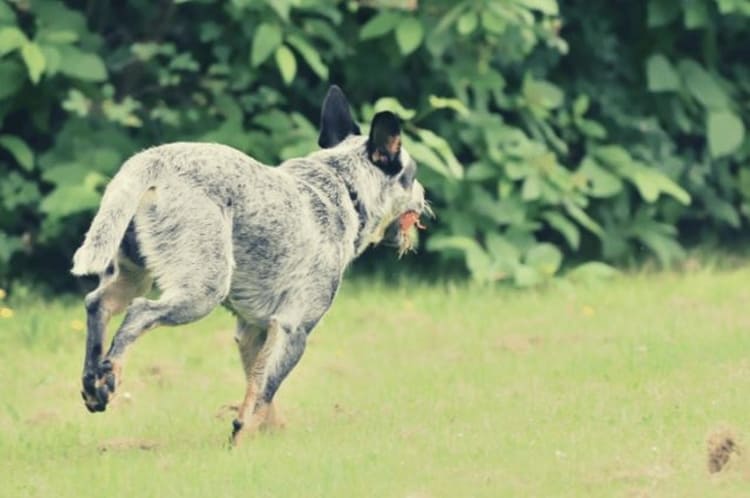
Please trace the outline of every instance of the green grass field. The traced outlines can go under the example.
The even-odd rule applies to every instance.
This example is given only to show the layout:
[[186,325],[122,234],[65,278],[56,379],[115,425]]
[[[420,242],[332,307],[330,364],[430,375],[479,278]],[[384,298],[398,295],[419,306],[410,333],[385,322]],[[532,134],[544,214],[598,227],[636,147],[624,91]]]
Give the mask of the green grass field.
[[84,337],[81,305],[55,302],[13,307],[14,316],[0,319],[0,494],[4,497],[443,497],[749,497],[750,465],[745,456],[734,454],[722,472],[710,474],[707,465],[707,437],[723,429],[741,447],[750,427],[750,269],[722,271],[697,270],[688,274],[634,275],[591,286],[567,284],[526,292],[455,286],[346,284],[330,313],[312,335],[304,358],[283,386],[277,399],[288,424],[285,430],[259,434],[234,451],[226,450],[232,414],[221,406],[239,402],[245,385],[232,338],[233,321],[224,310],[187,327],[151,331],[131,348],[119,397],[104,414],[88,414],[78,394]]

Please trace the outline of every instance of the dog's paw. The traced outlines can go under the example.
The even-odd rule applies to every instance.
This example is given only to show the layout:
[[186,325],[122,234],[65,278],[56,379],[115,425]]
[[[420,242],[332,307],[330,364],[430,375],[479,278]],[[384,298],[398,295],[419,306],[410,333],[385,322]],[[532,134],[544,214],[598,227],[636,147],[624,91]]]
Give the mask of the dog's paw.
[[117,382],[116,368],[111,361],[107,359],[102,362],[95,372],[88,372],[84,374],[82,381],[83,389],[81,393],[86,407],[92,413],[105,411],[107,405],[112,399],[115,393]]

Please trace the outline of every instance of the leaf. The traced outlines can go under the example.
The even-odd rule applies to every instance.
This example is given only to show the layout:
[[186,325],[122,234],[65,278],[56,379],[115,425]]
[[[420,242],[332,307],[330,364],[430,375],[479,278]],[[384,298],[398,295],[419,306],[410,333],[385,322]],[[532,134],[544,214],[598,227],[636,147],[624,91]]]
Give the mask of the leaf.
[[145,62],[150,60],[154,57],[160,53],[160,46],[158,43],[148,42],[143,42],[139,43],[133,43],[130,47],[130,51],[140,60]]
[[493,259],[501,263],[511,271],[520,263],[521,254],[517,247],[505,237],[495,232],[488,232],[485,237],[485,244],[489,253]]
[[474,32],[478,24],[478,17],[476,11],[470,11],[465,13],[459,17],[456,27],[459,34],[466,36]]
[[675,239],[675,227],[657,222],[643,214],[639,214],[636,223],[633,225],[632,230],[637,239],[654,252],[662,265],[667,266],[676,260],[682,259],[685,255],[685,251]]
[[6,26],[0,28],[0,57],[21,47],[28,41],[26,35],[19,29],[15,26]]
[[458,236],[433,236],[427,241],[427,250],[440,252],[453,250],[463,253],[467,267],[471,274],[473,279],[486,282],[505,277],[496,270],[491,258],[474,239],[468,237]]
[[55,185],[81,185],[90,171],[89,167],[86,165],[78,163],[62,163],[64,164],[57,165],[44,171],[42,178],[46,181]]
[[67,98],[62,103],[62,108],[81,117],[85,116],[89,113],[91,106],[91,102],[83,93],[76,89],[69,90]]
[[465,261],[473,279],[477,281],[484,282],[495,280],[497,276],[494,271],[492,261],[487,254],[487,253],[480,248],[476,249],[465,252]]
[[26,73],[23,66],[18,62],[14,60],[0,60],[0,99],[4,99],[11,96],[15,95],[18,90],[22,87],[26,79]]
[[555,245],[548,243],[540,243],[531,248],[527,253],[525,259],[525,263],[529,266],[533,268],[539,273],[547,277],[553,276],[559,269],[562,262],[562,253]]
[[31,10],[36,16],[36,22],[50,29],[68,30],[77,33],[83,33],[88,32],[86,25],[86,18],[82,13],[85,9],[76,10],[68,7],[61,1],[57,0],[31,1]]
[[528,175],[524,181],[522,187],[521,195],[523,200],[526,202],[534,201],[540,198],[541,194],[542,185],[542,181],[538,175]]
[[476,162],[467,167],[464,177],[468,180],[480,182],[497,177],[499,174],[498,170],[493,165],[486,162]]
[[648,87],[651,92],[676,91],[680,88],[680,82],[677,73],[668,59],[661,54],[654,54],[647,61],[646,71],[647,73]]
[[694,29],[704,27],[708,25],[710,21],[710,14],[708,5],[706,0],[690,0],[683,2],[684,14],[684,24],[689,29]]
[[24,245],[20,237],[14,237],[6,235],[3,231],[0,231],[0,264],[4,265],[9,262],[14,253],[22,250]]
[[40,48],[36,43],[30,42],[25,42],[21,48],[21,55],[26,65],[29,78],[34,84],[38,83],[45,68],[45,58]]
[[16,17],[15,13],[11,7],[9,6],[7,2],[0,2],[0,23],[5,23],[14,24],[16,21]]
[[463,168],[455,156],[448,142],[443,138],[429,130],[423,129],[417,129],[417,134],[422,141],[438,153],[443,160],[451,174],[454,178],[463,178]]
[[411,140],[406,134],[401,137],[403,138],[405,147],[418,164],[426,166],[443,177],[450,178],[454,178],[448,167],[438,155],[433,150],[422,143]]
[[34,166],[34,155],[32,151],[25,141],[18,137],[13,135],[0,135],[0,147],[5,148],[26,171],[31,171]]
[[583,134],[592,138],[599,139],[603,139],[607,137],[607,130],[599,123],[595,121],[581,118],[576,121],[576,125]]
[[389,11],[382,11],[371,19],[361,28],[359,36],[360,40],[366,40],[383,36],[391,31],[399,24],[401,17],[396,13]]
[[280,18],[286,22],[290,21],[289,20],[289,16],[291,8],[289,0],[266,0],[266,3],[278,14]]
[[524,80],[522,92],[529,105],[533,107],[540,107],[544,109],[554,109],[558,107],[562,104],[564,97],[562,90],[558,87],[550,82],[534,79],[528,75]]
[[548,211],[542,214],[542,218],[546,220],[549,225],[561,234],[572,249],[578,249],[580,242],[580,232],[573,222],[569,220],[563,215],[555,211]]
[[667,25],[677,18],[679,16],[681,9],[681,2],[677,2],[673,0],[649,0],[647,12],[648,26],[653,28]]
[[435,26],[432,32],[436,34],[442,34],[450,26],[455,23],[458,18],[462,13],[465,9],[465,5],[462,1],[453,5],[451,9],[445,14]]
[[537,10],[545,14],[555,16],[559,14],[559,9],[558,5],[557,0],[515,0],[520,4],[532,9]]
[[581,225],[601,238],[604,234],[602,227],[578,206],[570,202],[565,202],[564,206],[570,216]]
[[665,193],[671,196],[684,205],[689,205],[691,201],[689,193],[668,177],[663,173],[652,167],[647,166],[637,162],[633,162],[627,172],[627,176],[631,179],[638,189],[642,197],[648,202],[655,202],[661,193]]
[[37,34],[36,39],[39,41],[54,44],[68,44],[76,42],[79,38],[78,33],[68,30],[42,30]]
[[443,109],[450,108],[457,112],[463,116],[467,116],[471,113],[462,101],[456,98],[451,98],[439,97],[431,94],[428,98],[429,105],[436,109]]
[[56,188],[44,198],[40,205],[41,211],[48,214],[52,218],[61,218],[71,214],[96,208],[100,200],[100,195],[94,191],[81,185],[63,185]]
[[743,121],[737,115],[730,111],[720,111],[716,112],[710,112],[707,117],[707,131],[709,148],[712,157],[716,158],[728,155],[732,153],[741,145],[744,140],[745,134],[745,127]]
[[407,121],[412,119],[416,115],[416,111],[405,107],[394,97],[380,97],[375,103],[373,107],[374,112],[389,111],[395,113],[402,119]]
[[687,59],[679,62],[679,70],[688,89],[695,99],[708,109],[719,110],[727,109],[729,101],[727,94],[714,77],[699,64],[692,60]]
[[290,84],[294,78],[297,70],[296,59],[291,50],[285,45],[281,45],[276,50],[275,55],[276,63],[283,80],[286,85]]
[[577,117],[582,117],[586,113],[589,108],[590,104],[590,98],[585,94],[581,94],[575,99],[573,106],[574,115]]
[[62,59],[59,50],[55,46],[51,45],[44,44],[39,46],[44,56],[46,62],[45,65],[45,73],[50,76],[54,75],[58,72],[60,65]]
[[704,201],[707,211],[714,219],[722,221],[736,229],[740,228],[741,224],[741,219],[739,213],[731,203],[725,200],[720,198],[711,192],[710,194],[704,195]]
[[645,201],[654,203],[662,192],[670,195],[684,205],[688,205],[691,201],[690,195],[680,186],[663,173],[655,168],[634,160],[622,146],[608,146],[598,147],[594,152],[595,156],[612,167],[623,177],[631,180]]
[[535,268],[523,265],[519,265],[514,272],[514,283],[519,287],[525,288],[535,286],[543,282],[543,278]]
[[460,236],[451,236],[435,235],[429,239],[426,245],[427,250],[435,252],[449,250],[456,250],[464,252],[477,249],[481,250],[481,246],[472,238]]
[[419,20],[413,17],[409,17],[402,20],[397,27],[395,32],[396,40],[402,54],[402,55],[406,55],[410,54],[417,49],[423,40],[424,32],[423,26]]
[[605,146],[597,147],[594,152],[595,156],[605,163],[620,171],[629,167],[633,161],[630,155],[623,147],[616,145]]
[[68,76],[84,81],[90,81],[97,82],[107,80],[107,70],[103,61],[97,54],[93,53],[85,52],[76,47],[68,45],[58,47],[61,58],[59,72]]
[[599,165],[594,159],[587,157],[582,161],[581,165],[576,174],[582,175],[586,180],[586,186],[582,189],[590,195],[594,197],[604,198],[614,196],[622,190],[623,182],[619,177],[611,173]]
[[282,33],[279,25],[268,23],[263,23],[257,28],[253,37],[252,47],[250,61],[252,67],[256,67],[263,63],[274,51],[278,49],[282,42]]
[[183,52],[171,59],[168,65],[168,68],[175,71],[182,71],[195,72],[199,70],[200,66],[196,60],[192,56],[189,52]]
[[287,42],[300,53],[300,54],[313,71],[323,80],[327,80],[329,72],[328,67],[324,64],[315,48],[310,45],[306,40],[296,35],[291,35],[287,38]]
[[617,276],[621,273],[611,266],[601,262],[595,261],[591,261],[578,266],[573,270],[567,273],[566,275],[570,280],[580,282],[587,283],[609,279]]

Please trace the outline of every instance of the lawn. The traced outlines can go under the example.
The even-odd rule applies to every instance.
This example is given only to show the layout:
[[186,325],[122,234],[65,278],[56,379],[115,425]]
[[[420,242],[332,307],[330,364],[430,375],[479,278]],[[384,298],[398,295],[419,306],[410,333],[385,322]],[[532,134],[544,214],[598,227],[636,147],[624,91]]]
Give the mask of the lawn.
[[82,307],[76,303],[48,302],[13,306],[13,317],[0,318],[0,494],[5,497],[414,497],[664,497],[749,496],[750,464],[744,455],[734,453],[720,473],[708,471],[707,438],[720,433],[742,449],[750,424],[750,269],[716,270],[696,269],[686,274],[628,275],[600,284],[559,283],[542,290],[524,292],[459,285],[430,286],[414,283],[395,286],[347,283],[330,313],[312,334],[306,354],[277,397],[287,422],[285,430],[259,434],[230,452],[226,445],[233,413],[224,406],[239,402],[243,392],[243,376],[232,338],[233,320],[222,309],[198,323],[176,329],[161,328],[147,334],[131,349],[118,398],[104,414],[88,414],[79,396],[79,381],[84,339]]

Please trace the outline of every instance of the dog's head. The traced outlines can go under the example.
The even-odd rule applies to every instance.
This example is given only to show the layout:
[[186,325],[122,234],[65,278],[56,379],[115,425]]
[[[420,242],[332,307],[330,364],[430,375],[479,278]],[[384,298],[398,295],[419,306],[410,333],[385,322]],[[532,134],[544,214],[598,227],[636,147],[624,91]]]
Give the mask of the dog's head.
[[396,115],[387,111],[377,113],[372,120],[368,137],[362,136],[359,128],[352,118],[348,101],[339,87],[333,85],[324,100],[321,116],[321,128],[318,144],[329,151],[328,155],[355,195],[362,224],[359,244],[356,249],[358,254],[369,245],[384,242],[397,245],[403,250],[408,247],[407,234],[400,227],[406,213],[415,213],[416,217],[426,214],[432,214],[425,197],[425,190],[416,178],[417,164],[402,145],[400,121]]

